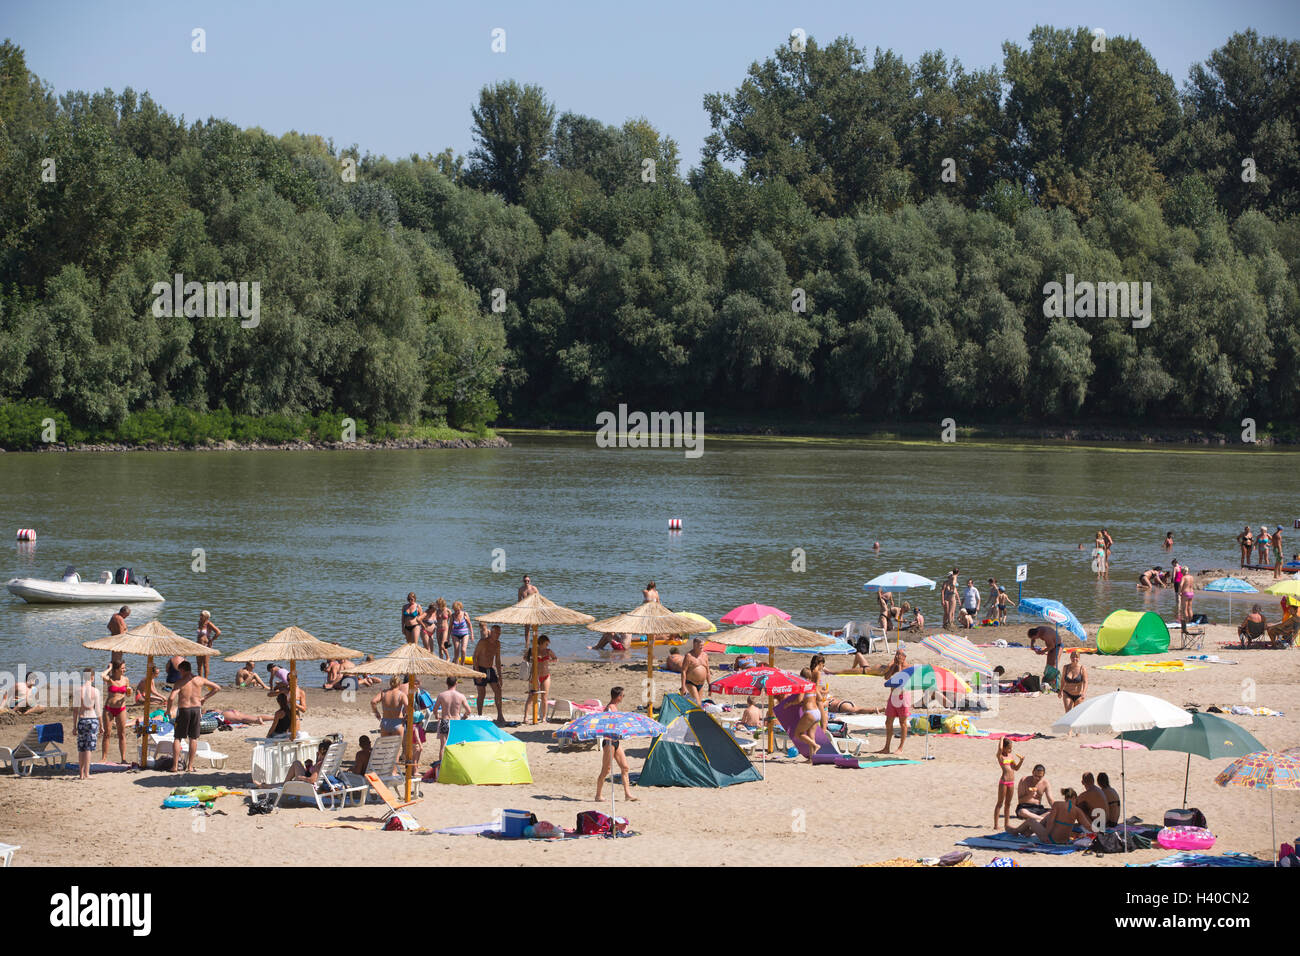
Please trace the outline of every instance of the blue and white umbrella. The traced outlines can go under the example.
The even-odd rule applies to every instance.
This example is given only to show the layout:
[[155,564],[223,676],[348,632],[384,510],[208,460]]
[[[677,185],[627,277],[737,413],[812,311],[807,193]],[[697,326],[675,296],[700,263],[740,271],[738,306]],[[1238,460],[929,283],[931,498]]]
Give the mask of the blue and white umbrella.
[[1229,620],[1232,616],[1232,593],[1259,593],[1257,588],[1242,579],[1232,576],[1226,576],[1214,580],[1206,584],[1202,590],[1209,592],[1220,592],[1229,594]]
[[820,632],[815,632],[827,639],[828,643],[824,646],[812,647],[785,647],[779,648],[785,651],[802,654],[815,655],[819,654],[826,655],[844,655],[856,653],[857,648],[848,642]]
[[1018,604],[1018,611],[1023,614],[1053,623],[1057,628],[1058,634],[1061,627],[1064,627],[1083,641],[1088,640],[1087,633],[1075,615],[1063,603],[1051,599],[1037,598],[1022,598]]
[[[554,732],[556,737],[579,740],[591,740],[601,738],[608,740],[619,740],[638,737],[658,737],[666,731],[665,725],[641,713],[624,711],[604,711],[582,715]],[[616,764],[611,760],[611,816],[615,816],[615,804],[616,788],[612,779]],[[617,836],[617,826],[612,834]]]

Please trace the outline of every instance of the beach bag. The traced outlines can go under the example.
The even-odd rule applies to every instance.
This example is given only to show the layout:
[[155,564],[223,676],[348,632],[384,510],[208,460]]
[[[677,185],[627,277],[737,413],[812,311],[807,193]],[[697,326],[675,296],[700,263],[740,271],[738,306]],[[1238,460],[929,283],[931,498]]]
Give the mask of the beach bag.
[[1183,826],[1208,829],[1205,814],[1198,808],[1180,808],[1165,811],[1163,825],[1167,828]]
[[1041,682],[1038,676],[1031,674],[1025,674],[1019,680],[1019,685],[1024,692],[1031,693],[1039,692],[1041,689]]
[[[1095,835],[1092,844],[1088,847],[1088,852],[1100,854],[1120,853],[1125,851],[1125,845],[1124,834],[1120,831],[1104,831]],[[1135,830],[1128,830],[1127,835],[1127,851],[1150,849],[1151,840],[1140,835]]]
[[597,811],[584,811],[577,815],[577,830],[580,835],[611,835],[615,832],[627,832],[627,820],[623,818],[612,818]]

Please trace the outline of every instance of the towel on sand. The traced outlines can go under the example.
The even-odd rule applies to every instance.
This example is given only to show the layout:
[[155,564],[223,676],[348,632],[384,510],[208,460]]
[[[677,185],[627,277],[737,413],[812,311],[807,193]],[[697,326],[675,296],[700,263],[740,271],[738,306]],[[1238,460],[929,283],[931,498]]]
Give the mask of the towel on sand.
[[1150,863],[1136,864],[1126,864],[1130,866],[1151,867],[1271,867],[1274,863],[1244,853],[1230,852],[1221,855],[1207,854],[1183,851],[1171,855]]
[[1069,854],[1077,851],[1081,848],[1072,844],[1060,845],[1042,843],[1025,836],[1007,832],[966,838],[957,842],[957,846],[1005,851],[1011,849],[1055,855]]
[[1131,671],[1147,673],[1180,672],[1203,669],[1205,665],[1197,664],[1190,664],[1182,660],[1160,661],[1145,660],[1106,665],[1101,669]]

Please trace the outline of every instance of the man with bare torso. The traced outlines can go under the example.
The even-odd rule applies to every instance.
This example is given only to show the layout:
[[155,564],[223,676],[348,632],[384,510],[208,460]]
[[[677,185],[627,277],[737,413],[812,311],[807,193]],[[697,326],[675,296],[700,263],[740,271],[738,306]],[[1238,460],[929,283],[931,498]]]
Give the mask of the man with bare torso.
[[683,657],[681,693],[690,697],[698,705],[703,703],[702,690],[708,685],[710,675],[708,654],[703,649],[704,641],[697,636],[693,641],[691,650]]
[[[1059,639],[1054,628],[1047,626],[1039,626],[1028,629],[1029,647],[1037,653],[1046,655],[1047,659],[1042,681],[1044,686],[1051,686],[1054,691],[1059,690],[1059,679],[1058,660],[1060,648]],[[1035,645],[1038,640],[1043,640],[1044,648],[1040,651]]]
[[[190,763],[197,752],[203,704],[221,689],[218,685],[206,678],[193,675],[190,661],[181,661],[178,668],[180,676],[168,697],[167,712],[173,715],[174,734],[172,771],[180,770],[182,741],[188,740]],[[203,694],[204,688],[212,688],[208,694]]]
[[437,720],[437,731],[440,745],[439,760],[441,760],[446,746],[452,720],[467,719],[471,716],[467,698],[457,688],[458,678],[449,676],[446,680],[446,689],[436,697],[432,713]]
[[498,715],[497,720],[498,724],[504,724],[505,720],[503,711],[501,674],[503,667],[501,660],[500,629],[499,625],[493,625],[490,629],[480,621],[480,638],[475,647],[472,658],[472,668],[482,675],[473,679],[477,692],[477,714],[481,717],[487,689],[491,685]]
[[1082,788],[1077,799],[1077,804],[1085,813],[1092,822],[1094,831],[1104,829],[1108,812],[1108,796],[1103,789],[1098,786],[1092,773],[1086,771],[1082,776]]
[[1016,816],[1022,819],[1032,819],[1042,822],[1046,817],[1053,802],[1050,791],[1050,785],[1045,777],[1045,766],[1037,763],[1030,775],[1024,777],[1018,782]]

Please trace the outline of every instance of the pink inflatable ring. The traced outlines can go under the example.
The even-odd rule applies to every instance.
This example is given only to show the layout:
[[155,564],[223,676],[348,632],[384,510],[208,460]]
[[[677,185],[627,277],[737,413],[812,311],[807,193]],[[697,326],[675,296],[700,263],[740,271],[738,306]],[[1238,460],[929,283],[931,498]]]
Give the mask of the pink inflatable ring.
[[1215,835],[1207,829],[1188,826],[1177,826],[1163,829],[1159,832],[1156,839],[1160,846],[1170,849],[1181,850],[1198,850],[1212,848],[1216,841]]

